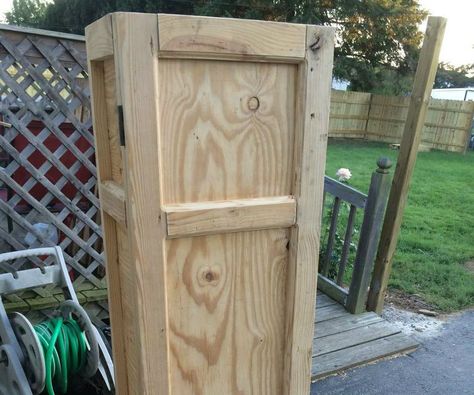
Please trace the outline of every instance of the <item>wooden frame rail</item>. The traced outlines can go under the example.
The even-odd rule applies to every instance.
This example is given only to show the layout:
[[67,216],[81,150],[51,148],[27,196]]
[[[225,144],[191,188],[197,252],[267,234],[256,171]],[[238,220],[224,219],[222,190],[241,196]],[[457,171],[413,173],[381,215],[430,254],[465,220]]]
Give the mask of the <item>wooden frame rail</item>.
[[166,229],[168,238],[177,238],[212,234],[290,227],[296,224],[296,201],[294,197],[284,196],[280,197],[228,200],[228,201],[188,203],[183,204],[165,205],[162,209],[165,216]]

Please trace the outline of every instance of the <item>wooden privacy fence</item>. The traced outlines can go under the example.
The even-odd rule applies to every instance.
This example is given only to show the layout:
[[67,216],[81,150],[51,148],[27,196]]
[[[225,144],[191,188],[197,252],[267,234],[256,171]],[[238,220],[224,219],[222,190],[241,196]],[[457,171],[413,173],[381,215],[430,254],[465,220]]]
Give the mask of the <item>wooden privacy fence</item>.
[[[343,138],[359,138],[371,141],[380,141],[392,143],[400,143],[408,111],[409,97],[384,96],[360,92],[354,92],[332,91],[330,127],[329,136]],[[465,152],[469,140],[474,113],[474,101],[460,101],[431,99],[429,105],[421,142],[424,147],[457,152]]]
[[[0,132],[0,148],[3,162],[0,174],[0,251],[19,250],[34,246],[49,246],[59,243],[65,254],[65,259],[72,269],[71,276],[83,302],[106,299],[102,247],[102,230],[100,225],[99,202],[96,187],[96,172],[85,46],[84,37],[0,25],[0,115],[4,125]],[[53,289],[43,289],[10,296],[6,305],[17,310],[25,310],[49,307],[57,303],[60,293]],[[0,270],[13,272],[31,265],[40,266],[49,262],[35,258],[21,260],[2,266]]]

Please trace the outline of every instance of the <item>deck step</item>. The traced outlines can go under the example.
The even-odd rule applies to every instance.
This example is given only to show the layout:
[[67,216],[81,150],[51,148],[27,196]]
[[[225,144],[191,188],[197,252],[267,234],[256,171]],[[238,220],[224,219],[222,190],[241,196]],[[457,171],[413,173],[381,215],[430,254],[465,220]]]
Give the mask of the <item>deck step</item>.
[[315,332],[313,342],[312,379],[319,379],[335,373],[389,356],[414,351],[419,344],[411,338],[404,334],[381,317],[371,311],[357,315],[353,315],[348,312],[340,305],[326,295],[318,292],[317,302]]
[[316,319],[315,321],[316,323],[336,318],[342,316],[349,315],[351,314],[347,312],[344,307],[336,303],[332,305],[321,308],[316,308]]
[[319,379],[334,373],[380,359],[386,357],[397,354],[406,353],[413,351],[417,348],[418,343],[408,336],[402,333],[398,333],[390,336],[384,337],[368,342],[326,354],[313,357],[312,372],[312,379]]
[[375,313],[373,312],[369,312],[357,315],[347,314],[333,319],[320,322],[315,326],[315,330],[314,339],[333,335],[339,333],[348,331],[364,326],[372,324],[378,322],[384,322],[384,319]]
[[400,331],[384,321],[363,326],[352,330],[339,333],[329,336],[313,340],[313,357],[315,357],[345,349],[361,344],[367,343],[378,339],[400,333]]
[[334,300],[332,299],[328,296],[324,294],[319,295],[318,293],[317,300],[317,309],[318,309],[336,304],[339,304]]

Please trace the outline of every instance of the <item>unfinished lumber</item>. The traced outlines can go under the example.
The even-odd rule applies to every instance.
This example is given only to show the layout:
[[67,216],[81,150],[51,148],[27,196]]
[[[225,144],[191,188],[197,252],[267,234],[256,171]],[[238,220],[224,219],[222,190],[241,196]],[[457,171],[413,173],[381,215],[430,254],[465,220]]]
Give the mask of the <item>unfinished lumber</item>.
[[414,170],[431,93],[438,65],[439,56],[446,26],[446,18],[429,16],[425,36],[415,77],[406,121],[397,162],[388,201],[374,268],[367,304],[367,308],[380,314],[383,309],[385,293],[387,288],[393,259],[401,227],[403,215],[407,200],[411,178]]
[[299,395],[309,392],[322,198],[328,125],[334,30],[328,27],[186,16],[119,13],[106,16],[85,30],[90,65],[101,204],[104,227],[115,364],[120,394],[270,394]]
[[210,202],[187,203],[162,206],[166,219],[167,237],[176,238],[211,234],[277,228],[285,228],[293,226],[296,222],[296,201],[292,196],[244,199]]

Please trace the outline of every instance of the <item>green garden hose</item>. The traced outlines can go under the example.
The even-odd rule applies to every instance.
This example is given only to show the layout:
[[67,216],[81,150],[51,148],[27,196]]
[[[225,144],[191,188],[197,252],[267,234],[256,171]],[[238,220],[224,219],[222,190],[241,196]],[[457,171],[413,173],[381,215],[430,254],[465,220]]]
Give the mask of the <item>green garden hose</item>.
[[49,395],[55,395],[55,390],[62,394],[67,394],[68,380],[80,371],[86,365],[88,345],[85,335],[80,328],[77,322],[72,317],[65,320],[61,317],[57,317],[46,321],[35,326],[34,329],[42,345],[45,357],[46,373],[46,393]]

